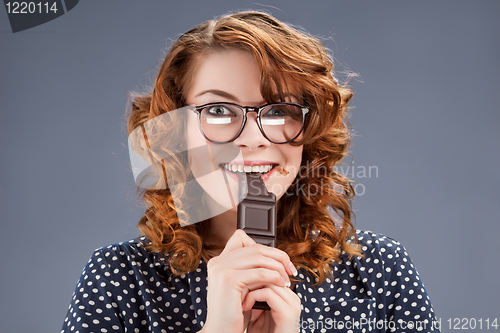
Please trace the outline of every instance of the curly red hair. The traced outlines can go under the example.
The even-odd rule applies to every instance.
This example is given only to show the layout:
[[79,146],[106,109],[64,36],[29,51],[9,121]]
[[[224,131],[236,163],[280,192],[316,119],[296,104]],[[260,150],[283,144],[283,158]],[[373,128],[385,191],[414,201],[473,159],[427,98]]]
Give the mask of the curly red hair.
[[[342,250],[350,255],[361,255],[353,225],[352,200],[355,193],[349,179],[334,171],[334,166],[341,162],[348,153],[351,142],[351,134],[347,117],[349,101],[353,94],[349,89],[338,84],[333,75],[334,66],[323,44],[316,38],[279,21],[268,14],[252,11],[247,11],[227,15],[203,23],[182,35],[174,42],[160,68],[151,93],[134,96],[128,122],[129,133],[148,120],[175,109],[185,106],[185,98],[198,64],[205,52],[229,49],[245,50],[253,55],[261,70],[261,94],[268,103],[284,99],[284,94],[293,87],[298,87],[299,101],[310,107],[311,112],[307,115],[303,137],[291,145],[303,145],[302,167],[291,187],[299,189],[286,194],[277,202],[278,222],[277,247],[288,253],[294,265],[303,267],[316,277],[317,284],[323,282],[331,271],[329,266],[332,260],[338,260]],[[183,274],[196,269],[202,256],[207,262],[211,256],[202,240],[207,227],[207,221],[181,227],[170,189],[149,189],[142,192],[142,197],[148,207],[137,225],[140,230],[150,241],[149,250],[169,254],[169,265],[174,274]],[[175,123],[170,129],[175,132]]]

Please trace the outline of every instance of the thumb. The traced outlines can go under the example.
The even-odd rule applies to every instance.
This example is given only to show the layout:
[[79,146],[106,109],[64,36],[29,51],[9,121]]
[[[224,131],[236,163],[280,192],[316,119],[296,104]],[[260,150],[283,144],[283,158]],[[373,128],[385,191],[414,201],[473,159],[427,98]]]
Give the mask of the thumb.
[[257,243],[247,235],[243,230],[239,229],[237,229],[228,241],[224,249],[221,254],[227,252],[244,247],[251,246]]

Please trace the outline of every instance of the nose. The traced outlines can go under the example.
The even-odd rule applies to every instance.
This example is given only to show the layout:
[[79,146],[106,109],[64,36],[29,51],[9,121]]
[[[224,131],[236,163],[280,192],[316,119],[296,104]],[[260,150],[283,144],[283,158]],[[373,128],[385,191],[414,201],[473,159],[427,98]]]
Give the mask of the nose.
[[245,149],[250,151],[254,151],[268,147],[270,143],[263,135],[258,126],[257,121],[257,112],[249,112],[247,115],[247,119],[244,127],[240,135],[235,139],[233,143],[241,148],[245,148]]

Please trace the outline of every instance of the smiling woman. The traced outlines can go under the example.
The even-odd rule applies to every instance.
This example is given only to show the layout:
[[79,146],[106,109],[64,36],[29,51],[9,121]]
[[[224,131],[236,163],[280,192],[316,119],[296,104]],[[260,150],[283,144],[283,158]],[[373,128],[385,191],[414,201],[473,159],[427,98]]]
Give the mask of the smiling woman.
[[[353,93],[334,79],[333,64],[320,41],[261,12],[240,12],[203,23],[184,34],[172,45],[160,69],[151,94],[139,95],[134,98],[128,124],[132,141],[142,137],[144,150],[157,157],[161,149],[169,158],[155,164],[159,175],[165,174],[162,185],[146,188],[142,196],[148,207],[138,226],[143,235],[138,239],[98,249],[87,265],[75,293],[62,332],[120,331],[135,332],[147,331],[258,332],[296,332],[302,330],[350,330],[358,326],[362,331],[432,331],[435,318],[428,296],[404,248],[396,241],[378,234],[353,230],[351,201],[354,195],[351,182],[333,169],[347,154],[351,143],[347,117],[347,104]],[[240,175],[258,172],[266,187],[277,198],[277,249],[261,245],[237,228],[236,194],[240,192]],[[188,206],[210,211],[209,217],[186,225],[180,219]],[[267,302],[271,311],[251,309],[255,302]],[[188,186],[198,188],[201,196],[188,195]],[[417,321],[421,324],[409,330],[407,321]],[[173,153],[173,146],[186,147],[181,153]],[[380,319],[386,323],[386,327],[373,326]],[[167,175],[177,174],[175,184]],[[313,186],[317,189],[314,193],[303,189]]]
[[[219,111],[228,119],[232,121],[228,126],[217,125],[222,129],[214,129],[215,124],[206,124],[206,121],[214,116],[204,116],[205,113],[212,112],[213,108],[201,107],[197,118],[192,112],[187,119],[188,148],[201,146],[206,139],[210,140],[217,136],[219,143],[230,142],[241,150],[240,156],[234,161],[219,161],[214,157],[216,166],[222,163],[229,163],[231,170],[238,165],[247,166],[247,170],[241,171],[251,171],[250,167],[261,166],[268,171],[262,176],[268,190],[276,195],[277,199],[281,198],[284,193],[294,180],[300,167],[303,149],[303,145],[275,144],[265,137],[264,133],[273,136],[274,132],[284,133],[278,129],[268,129],[275,125],[265,125],[259,118],[269,120],[267,115],[262,116],[262,111],[272,112],[267,106],[256,113],[245,114],[247,109],[242,110],[239,106],[229,105],[225,108],[221,108],[227,101],[257,107],[266,104],[260,92],[260,68],[251,53],[237,49],[212,52],[204,56],[194,75],[192,87],[187,95],[186,103],[196,105],[210,105],[217,106]],[[225,235],[226,239],[218,240],[222,248],[236,228],[236,211],[232,210],[233,216],[227,221],[217,221],[218,217],[211,219],[210,226],[214,235]],[[274,172],[278,166],[282,168],[294,170],[285,177]],[[294,126],[297,121],[292,121],[287,117],[280,116],[270,120],[281,120]],[[237,177],[231,177],[237,181],[229,183],[233,188],[231,193],[238,193]],[[217,193],[211,193],[211,187],[201,185],[206,191],[216,198]],[[302,123],[302,119],[294,136],[299,136]],[[202,165],[203,161],[193,161],[192,166]],[[203,136],[198,129],[198,118],[201,125]],[[298,112],[302,113],[302,106],[297,106]],[[285,135],[280,142],[286,143]],[[288,97],[290,103],[292,97]],[[221,119],[220,115],[217,120]]]

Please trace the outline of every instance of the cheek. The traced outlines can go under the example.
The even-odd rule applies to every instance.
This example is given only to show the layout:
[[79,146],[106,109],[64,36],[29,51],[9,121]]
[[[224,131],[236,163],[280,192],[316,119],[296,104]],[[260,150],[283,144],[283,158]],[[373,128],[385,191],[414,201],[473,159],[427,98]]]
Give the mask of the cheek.
[[303,146],[293,147],[294,146],[289,146],[289,151],[287,157],[287,164],[286,169],[289,173],[286,177],[286,186],[288,187],[293,181],[299,173],[300,171],[302,158]]
[[281,152],[286,157],[285,168],[286,173],[274,173],[271,187],[271,191],[277,195],[277,199],[280,199],[286,191],[287,191],[300,170],[303,148],[302,146],[295,147],[289,145],[283,146]]
[[201,146],[205,144],[207,142],[206,141],[199,129],[197,118],[196,114],[193,113],[188,115],[188,117],[186,125],[186,137],[187,147],[188,149]]
[[296,178],[295,177],[298,172],[301,165],[303,149],[303,146],[293,147],[295,146],[288,146],[287,153],[286,152],[287,160],[287,165],[291,167],[292,168],[291,173],[293,173],[293,178]]
[[186,130],[185,134],[186,144],[186,148],[188,152],[189,167],[194,176],[197,177],[204,174],[204,170],[203,166],[209,165],[210,161],[205,154],[199,154],[200,149],[198,147],[206,146],[206,141],[200,131],[198,127],[198,123],[196,115],[194,113],[191,115],[189,115],[186,124]]

